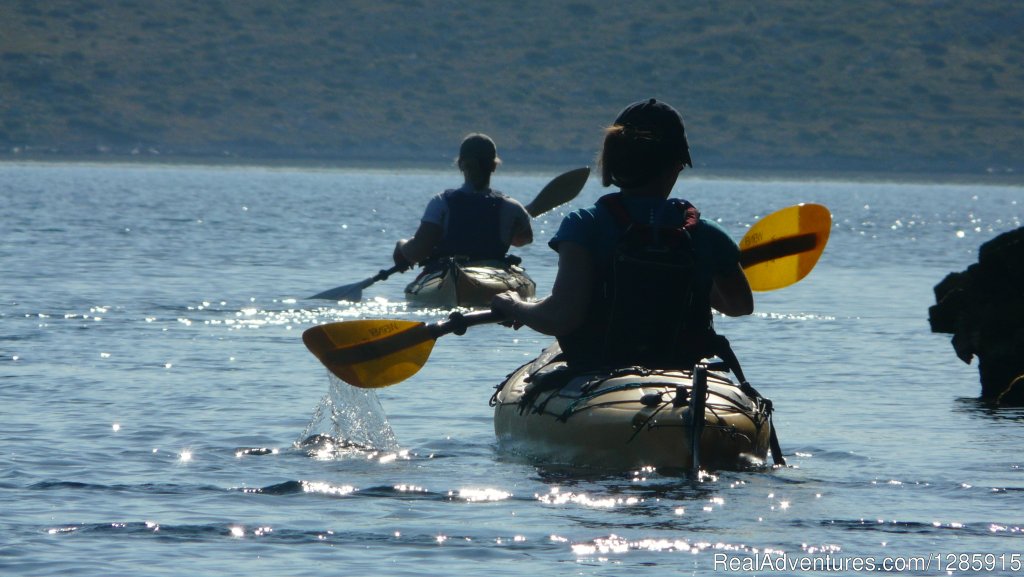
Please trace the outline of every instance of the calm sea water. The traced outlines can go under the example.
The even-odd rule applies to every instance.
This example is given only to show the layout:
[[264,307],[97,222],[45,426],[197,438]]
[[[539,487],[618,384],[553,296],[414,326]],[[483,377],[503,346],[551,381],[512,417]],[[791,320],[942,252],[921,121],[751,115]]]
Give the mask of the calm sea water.
[[[871,563],[919,575],[1024,573],[1024,411],[981,406],[976,368],[957,361],[946,335],[930,334],[927,317],[935,283],[975,261],[980,243],[1024,224],[1024,188],[1013,186],[704,178],[687,172],[676,189],[738,238],[759,216],[796,202],[823,202],[834,212],[834,227],[828,248],[812,275],[793,287],[758,295],[754,317],[718,320],[719,331],[729,336],[753,385],[775,401],[781,442],[791,466],[780,470],[718,473],[697,481],[648,471],[606,472],[547,467],[497,452],[487,402],[496,383],[549,342],[539,334],[489,325],[439,340],[426,367],[410,380],[370,395],[340,388],[301,344],[300,332],[313,324],[360,317],[438,320],[444,311],[416,310],[402,302],[402,275],[367,289],[364,303],[354,307],[303,298],[327,288],[360,280],[388,265],[393,241],[412,232],[429,194],[459,182],[455,172],[6,164],[0,168],[0,573],[6,575],[599,575],[796,574],[782,564],[815,564],[814,574],[855,575]],[[563,213],[558,209],[535,222],[539,242],[519,252],[546,295],[556,260],[545,244]],[[530,199],[553,174],[501,172],[494,185],[524,202]],[[317,432],[374,442],[378,451],[295,444]],[[572,207],[594,201],[603,191],[593,179]]]

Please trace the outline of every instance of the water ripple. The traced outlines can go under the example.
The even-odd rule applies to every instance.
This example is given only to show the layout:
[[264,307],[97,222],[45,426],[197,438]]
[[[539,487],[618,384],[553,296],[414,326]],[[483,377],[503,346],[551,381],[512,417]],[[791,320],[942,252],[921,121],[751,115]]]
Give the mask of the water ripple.
[[1021,526],[989,522],[958,523],[928,522],[890,520],[878,519],[833,519],[820,521],[818,525],[828,528],[837,528],[848,531],[863,531],[900,534],[931,535],[942,535],[953,533],[964,536],[988,536],[994,534],[1017,537],[1023,532]]

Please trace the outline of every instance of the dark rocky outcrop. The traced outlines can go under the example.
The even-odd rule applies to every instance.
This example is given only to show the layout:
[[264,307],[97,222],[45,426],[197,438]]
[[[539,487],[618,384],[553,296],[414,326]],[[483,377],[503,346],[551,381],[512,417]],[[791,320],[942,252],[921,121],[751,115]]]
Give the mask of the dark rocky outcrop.
[[978,357],[983,400],[1001,404],[1024,405],[1024,227],[1000,235],[980,247],[978,263],[970,265],[965,271],[951,273],[934,288],[936,303],[928,309],[932,332],[953,334],[952,345],[958,357],[969,364],[974,356]]

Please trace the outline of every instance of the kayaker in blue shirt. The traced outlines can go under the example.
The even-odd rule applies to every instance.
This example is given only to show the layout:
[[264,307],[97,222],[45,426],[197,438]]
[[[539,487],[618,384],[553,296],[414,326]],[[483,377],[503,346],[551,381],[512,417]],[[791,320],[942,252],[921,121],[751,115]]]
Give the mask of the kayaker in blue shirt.
[[529,215],[521,203],[490,187],[491,176],[501,162],[492,139],[484,134],[474,133],[466,136],[462,142],[456,163],[464,177],[464,184],[460,188],[447,190],[434,196],[429,202],[417,230],[412,238],[399,240],[392,256],[396,265],[409,267],[415,264],[447,257],[463,257],[471,260],[504,258],[511,246],[519,247],[533,242],[533,233]]
[[[652,99],[628,105],[606,130],[599,161],[603,186],[617,186],[620,191],[604,196],[595,206],[575,211],[565,217],[549,245],[559,253],[557,274],[550,295],[536,302],[525,301],[514,293],[504,293],[493,298],[492,309],[503,314],[516,327],[524,325],[557,338],[570,364],[688,364],[708,353],[701,339],[714,335],[711,319],[711,307],[730,317],[752,314],[753,294],[739,262],[739,247],[717,223],[703,219],[690,203],[669,197],[681,171],[692,164],[682,118],[672,106]],[[637,260],[622,252],[628,236],[642,233],[659,240],[629,241],[643,250],[653,243],[665,246],[671,262],[666,266],[639,264],[633,279],[622,262]]]

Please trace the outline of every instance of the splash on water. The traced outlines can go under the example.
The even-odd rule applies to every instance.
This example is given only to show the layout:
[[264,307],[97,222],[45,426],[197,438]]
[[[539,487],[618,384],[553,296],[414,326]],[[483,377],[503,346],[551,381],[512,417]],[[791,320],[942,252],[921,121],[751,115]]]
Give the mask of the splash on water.
[[330,459],[356,454],[377,453],[395,453],[398,449],[397,440],[376,394],[372,389],[363,389],[348,385],[333,375],[329,375],[330,383],[328,392],[317,406],[311,420],[295,444],[317,458]]

